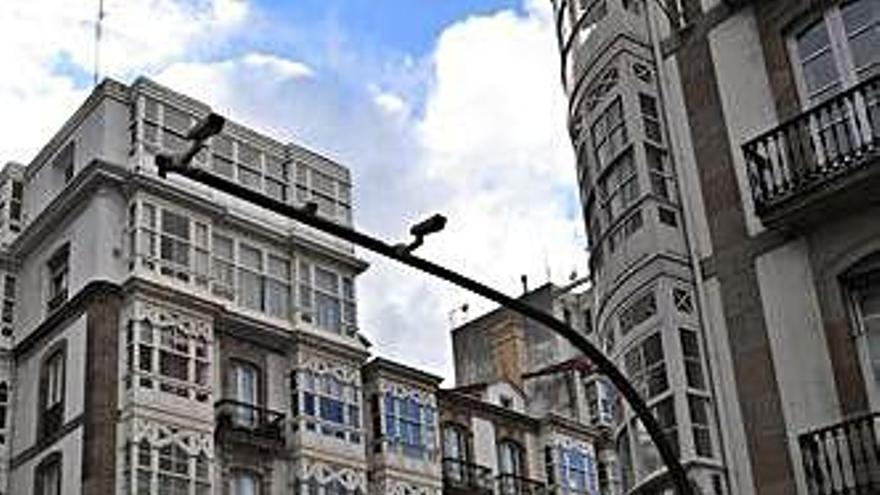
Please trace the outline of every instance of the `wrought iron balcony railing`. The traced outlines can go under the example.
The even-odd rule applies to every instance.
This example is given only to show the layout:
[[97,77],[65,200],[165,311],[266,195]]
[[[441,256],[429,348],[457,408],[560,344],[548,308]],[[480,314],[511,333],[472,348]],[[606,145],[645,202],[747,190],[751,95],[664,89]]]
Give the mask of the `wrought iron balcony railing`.
[[880,74],[804,112],[744,144],[743,148],[752,195],[758,215],[765,216],[783,202],[821,187],[870,163],[880,148]]
[[534,480],[511,474],[501,474],[497,476],[498,494],[501,495],[549,495],[549,491],[545,483],[540,481]]
[[463,460],[452,458],[445,458],[442,460],[443,476],[443,482],[445,487],[454,489],[458,489],[468,493],[492,493],[494,482],[491,471],[488,467],[467,462]]
[[224,399],[215,404],[217,419],[217,429],[219,434],[234,434],[238,440],[250,440],[262,443],[279,443],[283,445],[284,439],[284,414],[251,404],[229,399]]
[[880,413],[873,413],[803,434],[798,437],[809,495],[838,495],[880,493]]

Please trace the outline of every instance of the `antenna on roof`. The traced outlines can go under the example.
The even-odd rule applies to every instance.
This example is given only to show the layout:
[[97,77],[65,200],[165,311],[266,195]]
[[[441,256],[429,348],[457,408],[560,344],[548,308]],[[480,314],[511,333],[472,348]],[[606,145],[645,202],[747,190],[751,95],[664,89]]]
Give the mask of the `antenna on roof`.
[[102,23],[105,15],[104,6],[104,0],[99,0],[97,19],[95,26],[94,66],[93,81],[94,86],[98,85],[100,74],[100,46],[102,35]]

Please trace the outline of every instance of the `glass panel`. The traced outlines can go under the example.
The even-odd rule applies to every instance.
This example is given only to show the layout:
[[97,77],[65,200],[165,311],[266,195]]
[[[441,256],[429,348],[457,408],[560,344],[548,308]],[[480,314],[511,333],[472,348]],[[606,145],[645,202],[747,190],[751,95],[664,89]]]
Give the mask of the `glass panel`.
[[239,247],[239,262],[244,266],[258,271],[262,271],[262,259],[260,250],[242,243]]
[[163,233],[167,233],[182,239],[189,240],[189,219],[186,217],[167,210],[162,210],[162,229]]

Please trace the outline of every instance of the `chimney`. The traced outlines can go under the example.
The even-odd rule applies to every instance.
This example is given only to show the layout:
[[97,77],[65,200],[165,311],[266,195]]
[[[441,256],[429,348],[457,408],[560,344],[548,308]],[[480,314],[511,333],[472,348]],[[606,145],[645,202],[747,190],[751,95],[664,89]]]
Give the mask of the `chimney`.
[[507,380],[521,388],[523,386],[522,379],[525,357],[525,347],[524,332],[521,318],[515,317],[507,317],[488,331],[492,357],[496,378]]

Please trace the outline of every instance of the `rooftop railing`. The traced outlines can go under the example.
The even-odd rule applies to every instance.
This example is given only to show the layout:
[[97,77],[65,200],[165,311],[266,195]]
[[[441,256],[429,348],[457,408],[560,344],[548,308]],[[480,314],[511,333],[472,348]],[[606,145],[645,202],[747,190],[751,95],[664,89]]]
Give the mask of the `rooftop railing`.
[[871,162],[870,158],[876,157],[880,146],[880,74],[806,111],[749,141],[743,145],[748,178],[757,214],[763,216],[772,213],[774,208],[784,202],[823,186]]
[[880,413],[872,413],[803,434],[798,437],[809,495],[838,495],[880,493]]

